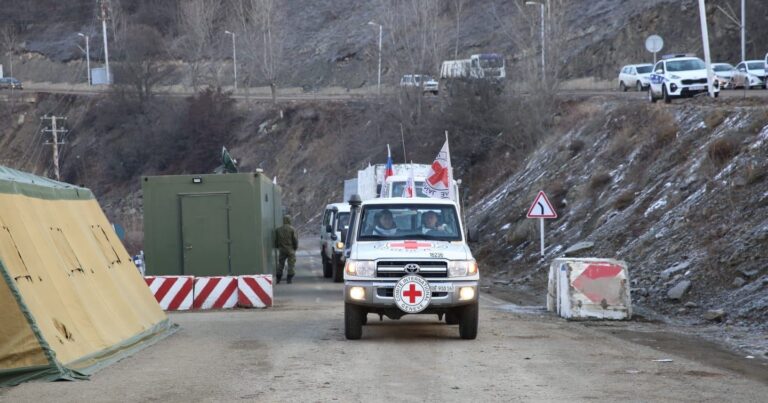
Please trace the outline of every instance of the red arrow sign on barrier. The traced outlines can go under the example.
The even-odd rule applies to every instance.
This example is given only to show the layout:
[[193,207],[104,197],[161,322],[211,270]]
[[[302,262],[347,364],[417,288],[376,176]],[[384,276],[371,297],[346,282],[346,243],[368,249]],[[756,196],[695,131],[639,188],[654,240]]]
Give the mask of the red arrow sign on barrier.
[[614,278],[622,272],[622,267],[617,265],[604,263],[602,264],[590,264],[572,283],[573,288],[580,292],[593,302],[598,303],[605,299],[607,304],[611,305],[619,303],[617,297],[620,289],[620,285]]

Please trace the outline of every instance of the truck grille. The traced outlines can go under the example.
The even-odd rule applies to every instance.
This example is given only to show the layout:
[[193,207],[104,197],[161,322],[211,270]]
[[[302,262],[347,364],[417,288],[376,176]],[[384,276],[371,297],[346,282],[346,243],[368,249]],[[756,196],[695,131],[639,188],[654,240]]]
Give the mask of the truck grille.
[[[380,297],[394,298],[394,288],[378,288],[377,291],[377,295]],[[445,297],[449,294],[446,292],[433,292],[432,295],[433,298],[440,298]]]
[[400,278],[407,274],[404,267],[409,264],[415,264],[419,265],[420,269],[417,274],[425,278],[447,278],[447,265],[445,262],[435,261],[383,261],[377,263],[377,278]]
[[701,79],[685,79],[681,81],[683,85],[702,84],[707,84],[707,78],[703,78]]

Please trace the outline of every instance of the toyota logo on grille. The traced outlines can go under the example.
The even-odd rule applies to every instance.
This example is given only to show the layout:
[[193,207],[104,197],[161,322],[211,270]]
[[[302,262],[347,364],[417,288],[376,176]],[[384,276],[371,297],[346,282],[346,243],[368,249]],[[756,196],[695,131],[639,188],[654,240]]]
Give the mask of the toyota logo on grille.
[[404,266],[404,271],[411,274],[415,274],[419,272],[420,270],[420,266],[417,264],[408,264]]

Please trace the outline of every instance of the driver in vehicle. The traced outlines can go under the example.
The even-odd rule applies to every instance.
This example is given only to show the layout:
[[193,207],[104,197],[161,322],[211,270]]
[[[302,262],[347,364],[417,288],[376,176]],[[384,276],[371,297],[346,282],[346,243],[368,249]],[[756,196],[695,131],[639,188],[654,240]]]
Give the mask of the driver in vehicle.
[[426,234],[432,231],[445,231],[445,225],[438,225],[439,219],[438,214],[433,211],[428,211],[422,214],[422,234]]
[[386,236],[392,236],[397,233],[397,229],[392,213],[388,210],[383,210],[377,218],[377,223],[373,231],[373,235]]

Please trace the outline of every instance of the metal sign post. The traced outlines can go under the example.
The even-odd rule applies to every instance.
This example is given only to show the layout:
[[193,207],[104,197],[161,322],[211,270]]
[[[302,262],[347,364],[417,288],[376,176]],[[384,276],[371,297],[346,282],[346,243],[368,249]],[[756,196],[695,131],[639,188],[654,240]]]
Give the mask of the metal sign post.
[[654,55],[654,59],[653,63],[656,64],[657,60],[656,56],[659,51],[663,49],[664,44],[663,40],[660,36],[656,35],[651,35],[646,39],[645,44],[646,49]]
[[527,218],[539,218],[540,222],[540,252],[543,259],[545,252],[544,232],[545,234],[544,219],[547,218],[552,219],[557,218],[557,214],[543,191],[540,191],[530,208],[527,214]]

